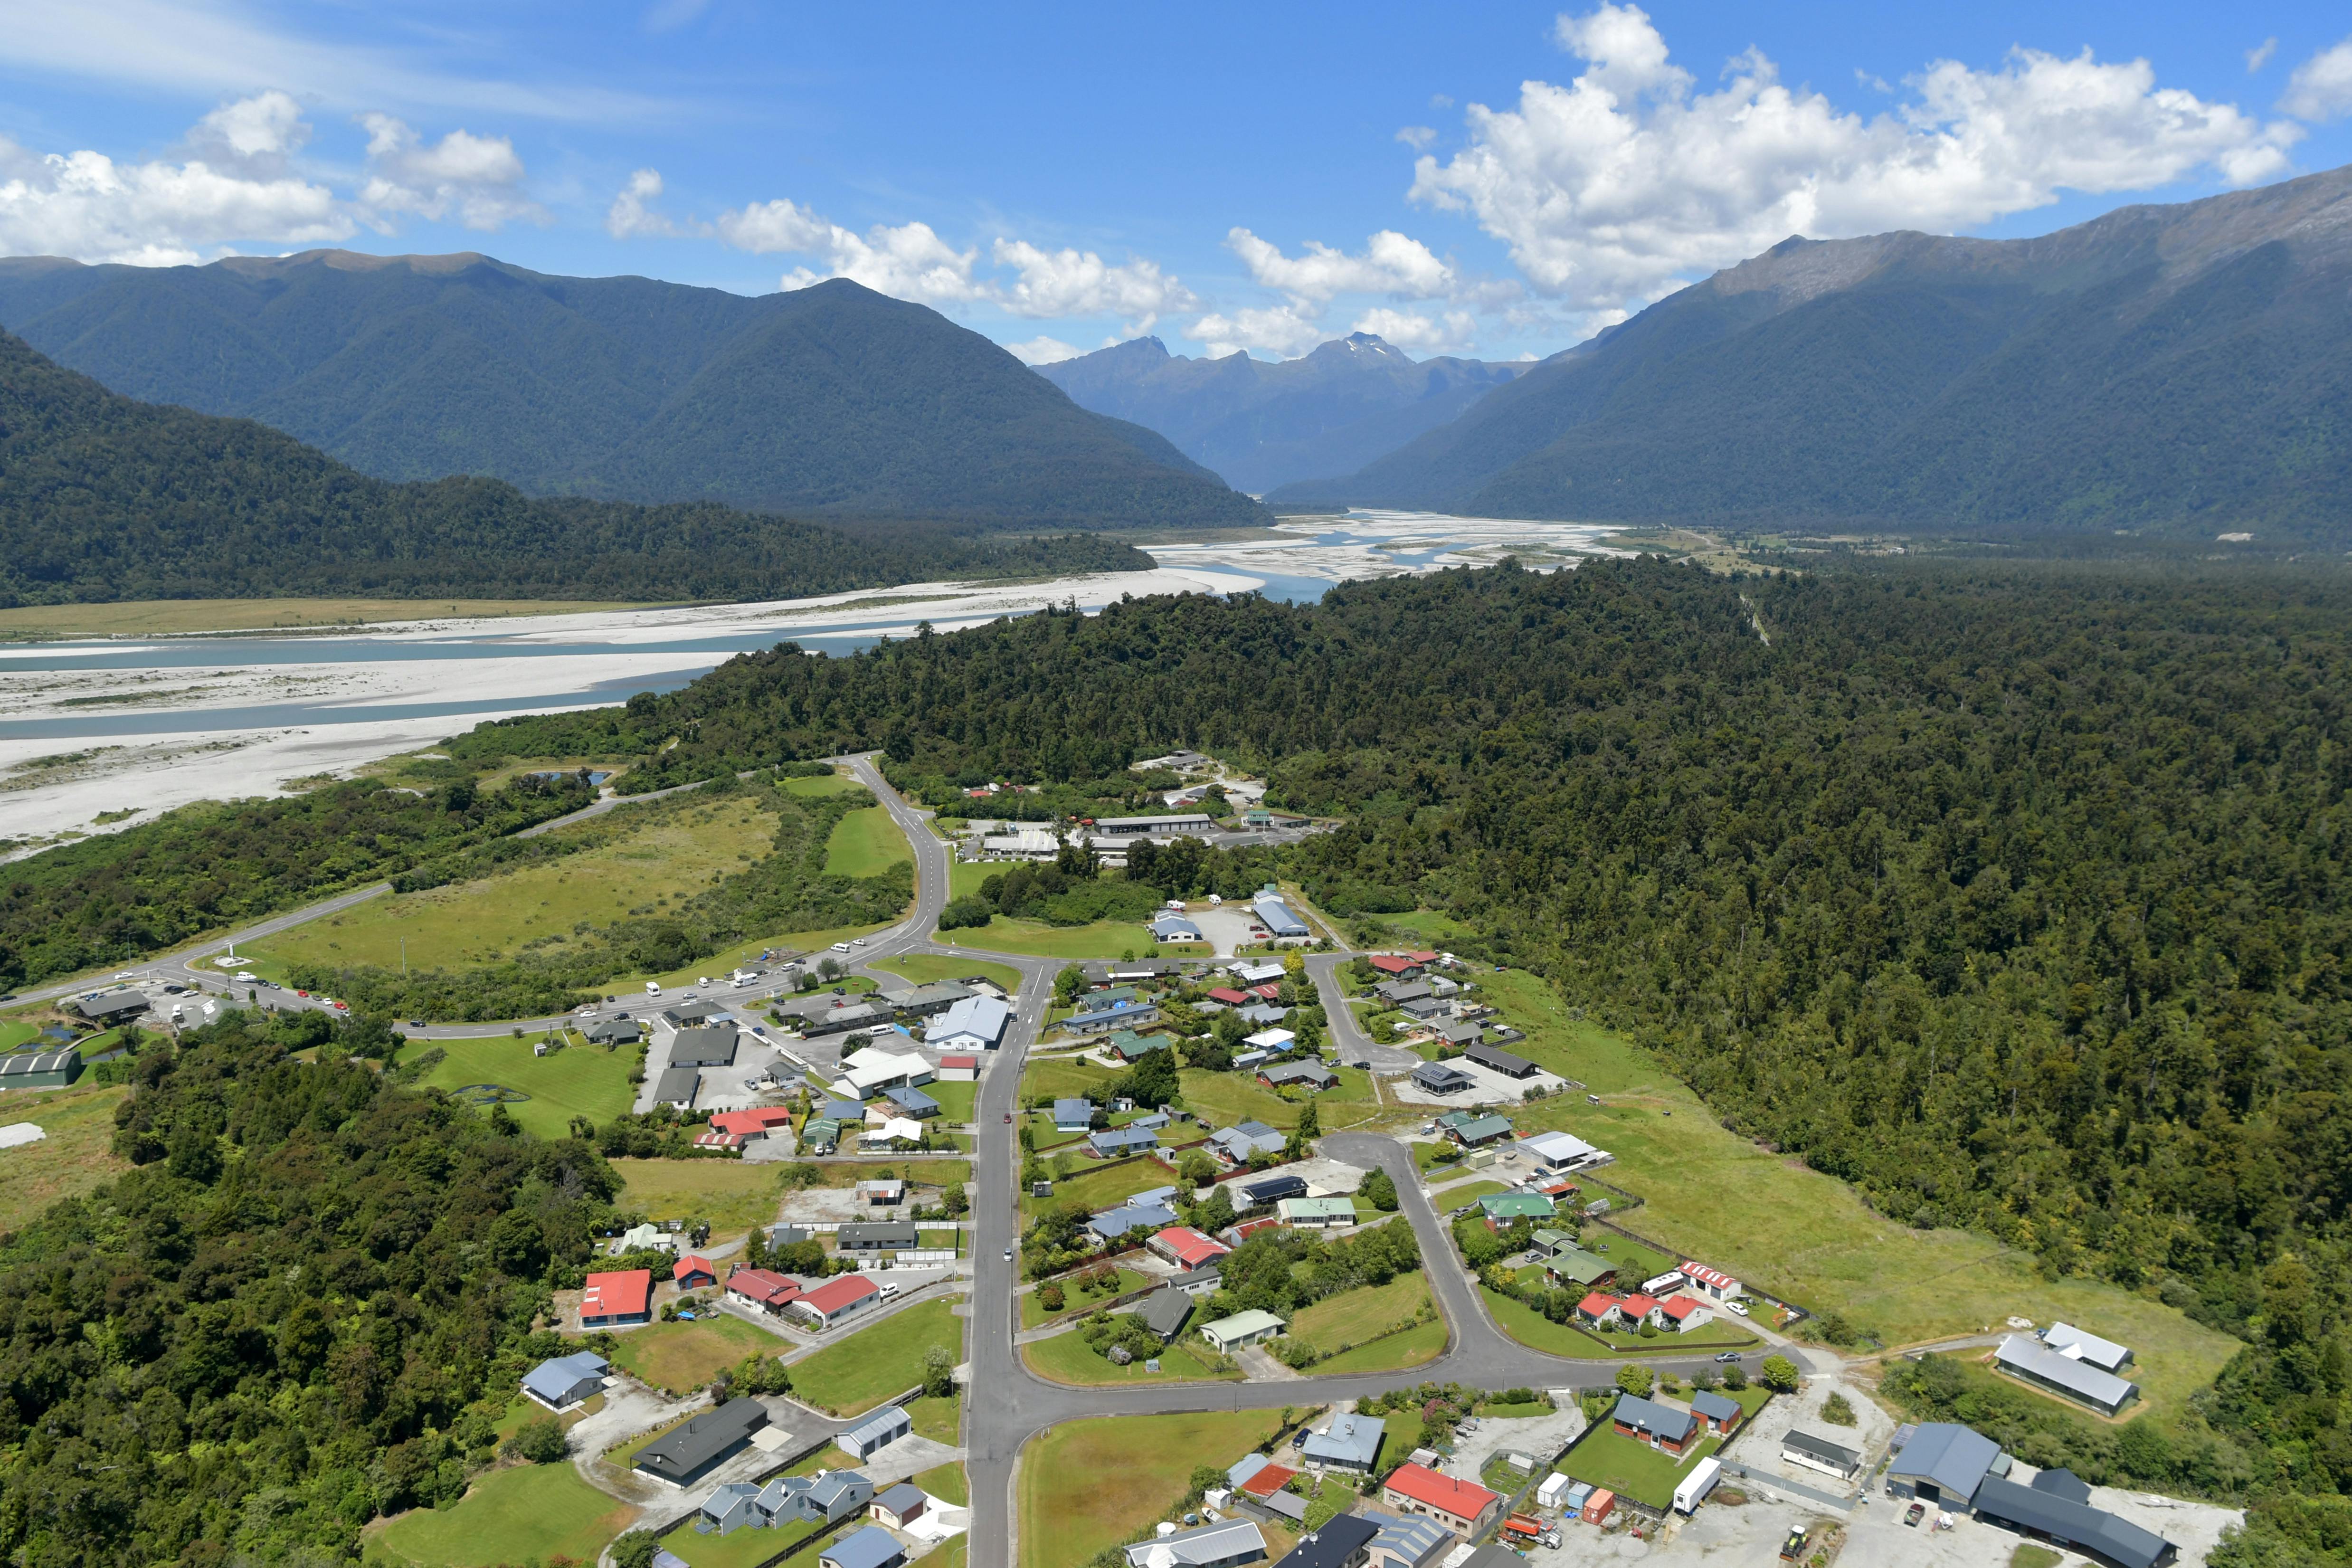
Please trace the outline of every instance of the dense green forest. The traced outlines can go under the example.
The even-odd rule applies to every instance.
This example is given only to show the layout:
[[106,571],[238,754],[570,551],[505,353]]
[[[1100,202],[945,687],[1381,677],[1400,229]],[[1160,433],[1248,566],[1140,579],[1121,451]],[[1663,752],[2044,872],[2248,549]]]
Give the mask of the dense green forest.
[[852,533],[702,502],[648,507],[579,500],[534,500],[499,480],[460,477],[398,485],[368,478],[263,425],[131,401],[46,360],[19,340],[0,331],[0,605],[303,595],[652,600],[784,598],[940,578],[1051,575],[1075,571],[1149,569],[1149,556],[1097,534],[1016,539],[960,537],[940,528],[904,524]]
[[1312,897],[1343,917],[1434,906],[1479,930],[1478,951],[1546,973],[1566,996],[1662,1052],[1735,1128],[1846,1179],[1897,1222],[1978,1226],[2068,1271],[2147,1290],[2249,1344],[2204,1409],[2235,1489],[2264,1501],[2249,1551],[2309,1515],[2285,1499],[2352,1489],[2352,1426],[2339,1411],[2352,1342],[2345,1208],[2352,1178],[2346,838],[2352,584],[2336,573],[2186,574],[2074,566],[1969,570],[1895,564],[1818,577],[1727,579],[1648,559],[1545,576],[1509,568],[1341,585],[1317,607],[1169,597],[1028,618],[827,660],[788,648],[736,659],[680,694],[523,724],[546,752],[673,745],[631,777],[640,789],[793,757],[885,743],[900,778],[1096,779],[1181,743],[1270,769],[1270,802],[1356,819],[1286,854]]
[[62,1201],[0,1246],[0,1558],[31,1567],[350,1561],[362,1527],[378,1514],[456,1498],[499,1447],[495,1429],[520,1373],[539,1358],[572,1348],[531,1331],[556,1270],[578,1268],[620,1184],[591,1143],[509,1137],[469,1107],[395,1088],[358,1064],[299,1064],[247,1014],[236,1013],[170,1050],[142,1052],[114,1143],[136,1168],[86,1197]]

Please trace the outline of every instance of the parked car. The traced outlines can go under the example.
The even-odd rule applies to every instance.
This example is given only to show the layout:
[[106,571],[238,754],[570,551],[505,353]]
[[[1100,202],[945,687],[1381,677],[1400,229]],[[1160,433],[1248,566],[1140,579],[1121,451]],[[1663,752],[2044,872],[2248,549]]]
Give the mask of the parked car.
[[1735,1351],[1728,1351],[1718,1354],[1713,1359],[1719,1363],[1738,1363],[1740,1359],[1740,1353]]
[[251,983],[257,981],[257,976],[254,973],[247,971],[240,971],[234,976],[238,983]]
[[1905,1513],[1905,1522],[1906,1526],[1916,1527],[1925,1512],[1927,1507],[1923,1502],[1914,1500]]
[[1008,1246],[1003,1250],[1003,1259],[1009,1263],[1013,1258],[1013,1248]]
[[1744,1318],[1749,1316],[1749,1310],[1745,1302],[1737,1299],[1726,1301],[1727,1309],[1734,1314]]
[[425,1021],[420,1018],[412,1018],[407,1021],[410,1027],[415,1028],[425,1028]]

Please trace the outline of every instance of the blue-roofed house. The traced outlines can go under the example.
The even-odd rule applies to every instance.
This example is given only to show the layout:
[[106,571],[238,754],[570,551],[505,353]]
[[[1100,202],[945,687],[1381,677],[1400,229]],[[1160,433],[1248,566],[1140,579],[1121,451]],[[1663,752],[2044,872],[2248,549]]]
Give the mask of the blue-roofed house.
[[582,1351],[568,1356],[548,1360],[536,1366],[521,1379],[523,1392],[538,1403],[553,1411],[562,1412],[599,1393],[609,1372],[609,1363],[593,1352]]
[[1252,1478],[1272,1462],[1265,1454],[1252,1452],[1244,1455],[1227,1470],[1228,1486],[1238,1490]]
[[1123,1028],[1137,1029],[1160,1022],[1159,1009],[1155,1004],[1134,1000],[1122,1000],[1074,1015],[1063,1021],[1063,1026],[1072,1032],[1081,1034],[1102,1034]]
[[1376,1416],[1351,1415],[1336,1415],[1323,1432],[1310,1434],[1300,1446],[1301,1454],[1309,1463],[1329,1468],[1369,1474],[1375,1465],[1385,1431],[1383,1422]]
[[1270,935],[1276,938],[1305,937],[1311,934],[1308,927],[1287,906],[1275,884],[1267,884],[1253,900],[1253,911]]
[[895,1113],[917,1120],[924,1120],[939,1116],[941,1112],[940,1102],[919,1089],[908,1087],[898,1087],[883,1090],[884,1099],[897,1110]]
[[1178,1217],[1173,1211],[1157,1203],[1131,1202],[1096,1215],[1087,1222],[1087,1229],[1106,1243],[1113,1242],[1141,1226],[1154,1233],[1178,1223]]
[[1970,1428],[1949,1423],[1921,1423],[1885,1468],[1886,1489],[1892,1495],[1957,1506],[1968,1503],[2001,1453],[1997,1444]]
[[757,1484],[741,1482],[726,1484],[716,1489],[700,1505],[692,1527],[698,1533],[726,1535],[741,1527],[764,1525],[765,1520],[756,1505],[761,1490]]
[[1457,1543],[1456,1538],[1433,1520],[1418,1515],[1396,1515],[1366,1509],[1360,1516],[1380,1529],[1369,1549],[1368,1568],[1434,1568]]
[[886,1529],[871,1523],[843,1538],[820,1552],[817,1562],[824,1568],[894,1568],[906,1561],[905,1552],[895,1537]]
[[1090,1132],[1088,1139],[1089,1151],[1097,1157],[1118,1157],[1152,1151],[1158,1147],[1158,1137],[1154,1131],[1131,1127],[1109,1129]]
[[1200,927],[1185,915],[1171,910],[1154,917],[1151,922],[1151,930],[1155,940],[1161,942],[1200,942],[1205,940]]
[[1083,1099],[1059,1098],[1054,1101],[1053,1115],[1055,1131],[1066,1132],[1087,1131],[1091,1125],[1096,1108],[1092,1101]]
[[935,1050],[991,1050],[998,1048],[1013,1012],[1010,1004],[995,996],[973,995],[958,1002],[927,1026],[924,1044]]

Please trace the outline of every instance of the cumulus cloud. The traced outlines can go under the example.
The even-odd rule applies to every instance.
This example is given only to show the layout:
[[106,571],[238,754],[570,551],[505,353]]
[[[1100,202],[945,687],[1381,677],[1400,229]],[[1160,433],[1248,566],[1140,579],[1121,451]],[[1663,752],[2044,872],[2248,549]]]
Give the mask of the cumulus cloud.
[[1055,363],[1080,356],[1085,351],[1046,334],[1031,340],[1003,344],[1005,349],[1024,363],[1034,366]]
[[616,238],[647,236],[665,236],[677,232],[676,226],[667,217],[653,210],[649,204],[662,196],[665,183],[657,171],[649,168],[635,171],[611,204],[604,222],[608,233]]
[[388,232],[391,215],[412,214],[435,221],[452,218],[471,229],[491,232],[514,220],[548,221],[549,214],[523,192],[524,165],[508,137],[478,136],[461,128],[429,144],[404,122],[385,113],[368,113],[359,118],[369,132],[370,176],[360,192],[360,205],[372,225]]
[[1356,321],[1350,331],[1373,334],[1403,350],[1435,354],[1459,352],[1475,344],[1477,322],[1471,311],[1452,310],[1434,319],[1423,313],[1379,306],[1367,311]]
[[2287,112],[2313,121],[2331,120],[2352,112],[2352,37],[2347,37],[2299,65],[2290,77],[2287,90],[2279,106]]
[[[801,267],[782,276],[780,286],[788,290],[807,287],[842,276],[895,298],[931,304],[969,302],[989,297],[990,286],[974,277],[977,247],[957,250],[923,222],[912,222],[898,226],[876,225],[862,237],[836,225],[829,226],[826,267],[822,270]],[[821,248],[809,246],[791,247],[803,250]]]
[[292,98],[271,91],[231,103],[206,116],[190,133],[187,158],[122,163],[95,150],[41,154],[0,136],[0,251],[149,265],[177,265],[200,261],[203,251],[243,240],[300,245],[348,238],[355,226],[331,189],[288,172],[284,161],[310,134]]
[[1118,265],[1108,264],[1097,253],[1066,247],[1050,253],[1025,242],[998,238],[991,253],[997,267],[1015,268],[1018,277],[996,292],[996,300],[1013,315],[1049,320],[1115,313],[1128,320],[1127,337],[1149,332],[1162,311],[1193,308],[1199,301],[1179,280],[1162,274],[1156,263],[1140,258]]
[[1256,283],[1283,291],[1297,300],[1323,303],[1345,292],[1383,292],[1418,299],[1435,298],[1448,291],[1454,280],[1454,269],[1418,241],[1396,231],[1383,230],[1370,237],[1363,251],[1352,256],[1318,242],[1307,241],[1303,255],[1293,258],[1243,227],[1231,229],[1226,243],[1246,265]]
[[1203,344],[1206,354],[1216,359],[1239,352],[1258,351],[1286,356],[1300,354],[1325,339],[1326,333],[1318,320],[1319,310],[1295,301],[1268,307],[1246,308],[1204,315],[1185,331],[1187,336]]
[[2275,54],[2279,40],[2273,36],[2267,38],[2260,45],[2245,52],[2246,68],[2249,74],[2259,72]]
[[1638,6],[1605,3],[1591,13],[1559,19],[1556,40],[1586,68],[1566,86],[1527,80],[1516,109],[1469,108],[1470,144],[1449,160],[1418,159],[1412,199],[1468,215],[1507,245],[1524,275],[1545,295],[1599,312],[1656,298],[1688,279],[1756,253],[1792,233],[1823,237],[1908,227],[1951,231],[2056,201],[2060,191],[2106,192],[2151,189],[2202,170],[2238,184],[2282,174],[2300,130],[2158,84],[2147,60],[2103,64],[2086,51],[2070,59],[2021,48],[1990,71],[1939,60],[1906,81],[1906,100],[1874,119],[1839,111],[1822,95],[1781,85],[1772,62],[1753,49],[1729,62],[1716,91],[1697,92],[1694,77],[1672,62],[1664,37]]

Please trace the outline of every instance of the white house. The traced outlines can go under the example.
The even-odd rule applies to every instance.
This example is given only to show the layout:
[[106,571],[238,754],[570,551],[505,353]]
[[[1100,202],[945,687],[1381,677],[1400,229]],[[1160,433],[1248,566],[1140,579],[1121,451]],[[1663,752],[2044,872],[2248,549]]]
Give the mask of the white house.
[[910,1052],[894,1052],[868,1046],[842,1059],[841,1068],[851,1093],[862,1100],[884,1089],[903,1086],[910,1087],[933,1080],[933,1070],[922,1056]]
[[963,1051],[998,1049],[1013,1014],[1013,1006],[1002,998],[976,994],[955,1003],[928,1027],[925,1043],[933,1049]]

